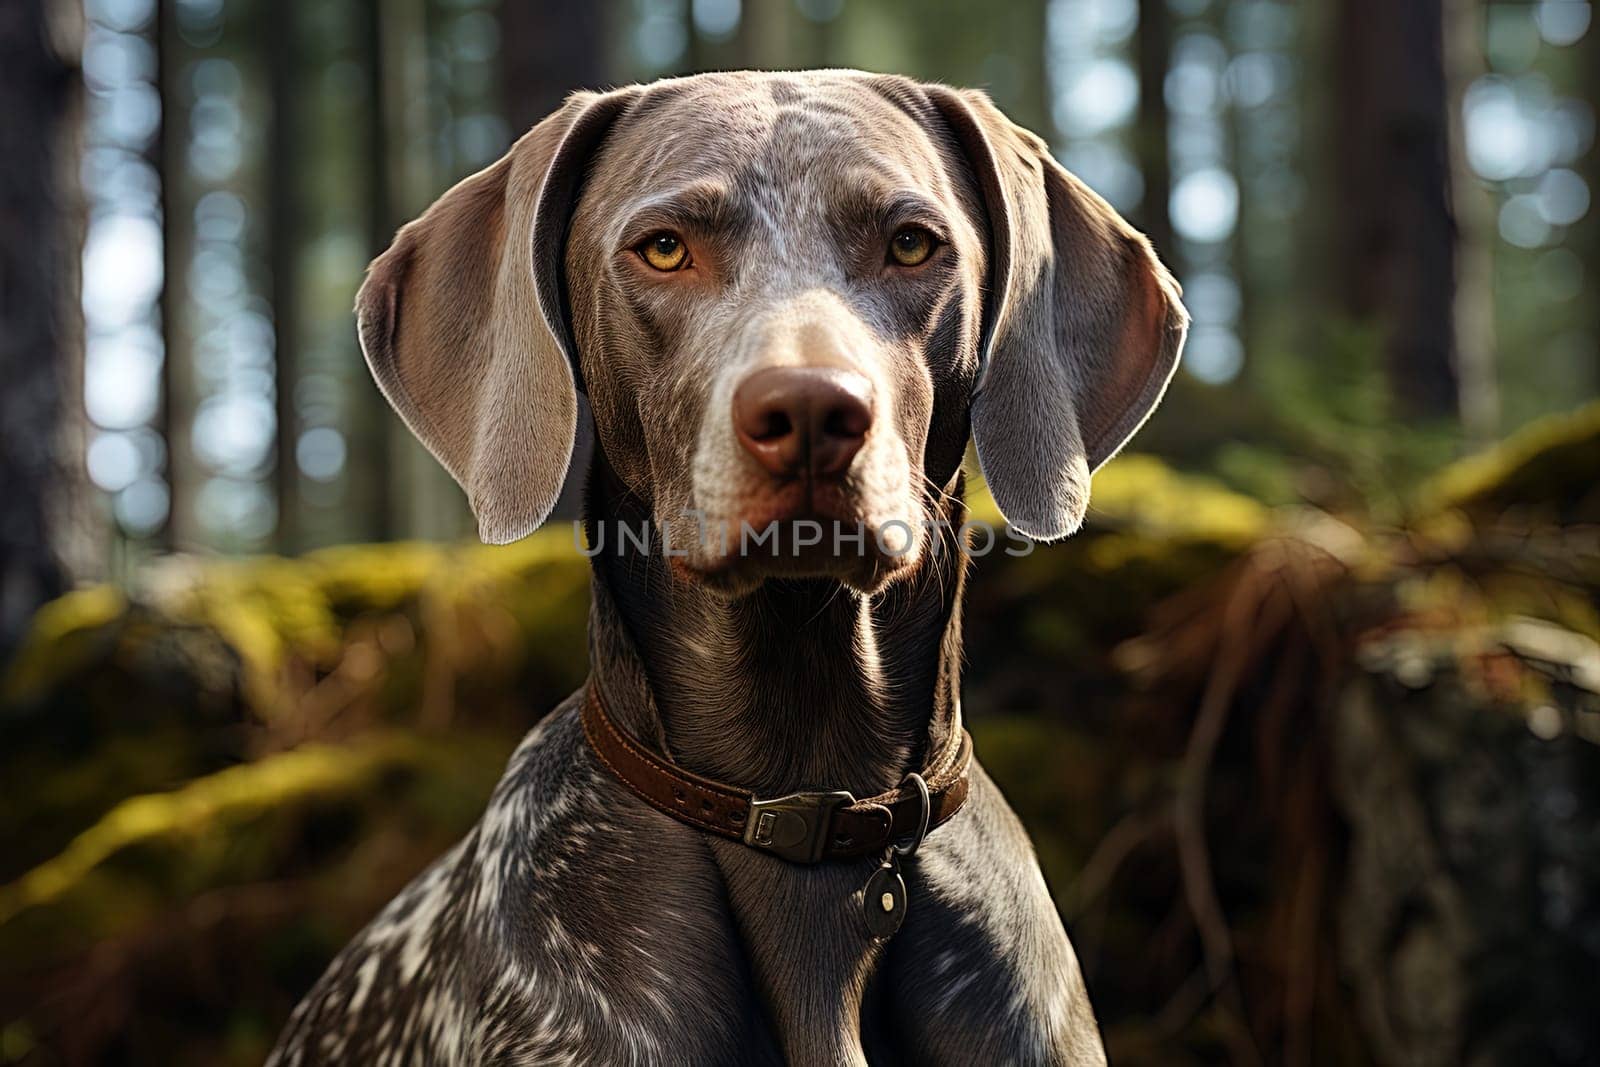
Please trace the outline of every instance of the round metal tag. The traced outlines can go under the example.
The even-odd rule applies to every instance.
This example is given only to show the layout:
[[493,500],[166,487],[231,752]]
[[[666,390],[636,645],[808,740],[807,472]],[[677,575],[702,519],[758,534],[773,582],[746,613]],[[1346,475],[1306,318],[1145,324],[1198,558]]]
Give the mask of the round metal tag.
[[873,937],[883,941],[894,935],[902,925],[906,909],[906,890],[904,881],[897,869],[885,864],[873,874],[864,888],[863,905],[866,924]]

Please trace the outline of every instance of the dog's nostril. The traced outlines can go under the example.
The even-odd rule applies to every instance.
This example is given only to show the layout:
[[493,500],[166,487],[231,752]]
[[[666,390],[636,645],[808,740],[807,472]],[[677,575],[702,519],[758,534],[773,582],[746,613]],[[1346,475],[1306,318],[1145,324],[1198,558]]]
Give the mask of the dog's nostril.
[[765,423],[756,431],[750,435],[757,440],[772,440],[788,436],[794,433],[794,424],[786,413],[779,411],[767,413]]
[[828,411],[823,420],[822,429],[825,434],[836,437],[863,437],[870,426],[870,412],[863,406],[838,407]]

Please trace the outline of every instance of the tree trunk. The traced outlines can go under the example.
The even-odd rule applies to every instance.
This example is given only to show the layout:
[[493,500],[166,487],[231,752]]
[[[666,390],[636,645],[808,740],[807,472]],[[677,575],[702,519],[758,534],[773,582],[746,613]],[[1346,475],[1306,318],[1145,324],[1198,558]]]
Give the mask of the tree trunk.
[[797,16],[793,3],[775,2],[750,2],[742,5],[736,37],[736,44],[740,66],[752,69],[785,69],[792,66],[791,45]]
[[1461,420],[1468,442],[1482,448],[1499,437],[1501,419],[1496,353],[1493,263],[1493,246],[1497,237],[1493,196],[1472,174],[1466,155],[1463,125],[1463,101],[1467,88],[1487,70],[1483,46],[1485,9],[1477,0],[1445,0],[1444,47],[1449,106],[1450,162],[1452,173],[1452,204],[1458,221],[1457,270],[1453,320]]
[[1342,0],[1336,21],[1337,93],[1329,103],[1336,145],[1337,210],[1341,218],[1336,278],[1344,313],[1378,329],[1392,395],[1401,414],[1426,418],[1454,417],[1459,407],[1453,322],[1456,227],[1451,203],[1448,102],[1443,53],[1443,0]]
[[1171,187],[1168,138],[1168,115],[1164,92],[1170,59],[1171,31],[1167,0],[1140,0],[1136,44],[1140,90],[1136,137],[1138,162],[1144,179],[1144,191],[1137,222],[1150,238],[1158,254],[1170,264],[1175,253],[1169,210]]
[[276,439],[275,495],[277,502],[277,549],[292,554],[299,546],[299,471],[296,456],[298,425],[293,398],[298,377],[299,300],[298,295],[299,170],[296,161],[299,144],[296,17],[298,5],[292,0],[263,7],[271,112],[270,148],[268,162],[269,215],[268,256],[271,276],[270,293],[273,314]]
[[[366,59],[368,102],[366,154],[368,167],[367,200],[367,243],[369,256],[375,258],[387,248],[402,220],[396,214],[396,161],[391,150],[389,76],[384,7],[380,0],[362,0],[360,7],[362,48]],[[388,540],[397,532],[390,472],[393,461],[390,445],[391,414],[373,384],[358,380],[351,401],[351,446],[347,453],[351,511],[360,518],[359,535],[371,540]]]
[[188,416],[194,411],[196,401],[183,320],[183,266],[189,249],[192,220],[182,209],[180,187],[188,130],[182,89],[176,84],[181,46],[176,29],[172,3],[157,2],[152,32],[157,58],[156,84],[162,109],[159,130],[151,155],[159,181],[163,259],[163,287],[159,298],[163,354],[157,429],[166,449],[165,477],[169,493],[168,517],[155,538],[159,547],[169,551],[192,547],[199,539],[193,507],[194,483]]
[[[1586,181],[1591,197],[1588,213],[1575,225],[1572,235],[1573,247],[1584,266],[1582,304],[1590,312],[1584,326],[1591,378],[1587,384],[1590,395],[1600,392],[1600,138],[1591,138],[1588,151],[1578,162],[1577,169]],[[1600,19],[1595,18],[1600,12],[1591,5],[1591,22],[1583,38],[1578,42],[1580,79],[1578,95],[1592,106],[1600,106]]]
[[48,0],[9,0],[0,10],[0,170],[0,380],[5,381],[0,393],[0,663],[6,661],[39,605],[63,591],[67,581],[52,539],[53,498],[67,478],[58,453],[65,408],[64,300],[57,285],[70,273],[66,223],[55,186],[63,177],[58,158],[65,145],[63,121],[73,93],[73,70],[52,47]]
[[501,39],[502,83],[507,120],[515,137],[521,134],[550,112],[573,90],[603,88],[606,82],[605,33],[608,5],[594,0],[505,0],[501,7]]

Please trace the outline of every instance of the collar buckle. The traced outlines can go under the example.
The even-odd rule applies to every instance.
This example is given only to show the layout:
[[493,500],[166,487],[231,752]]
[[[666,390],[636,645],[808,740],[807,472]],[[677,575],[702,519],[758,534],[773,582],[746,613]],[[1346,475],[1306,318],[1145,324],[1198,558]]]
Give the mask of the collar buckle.
[[743,836],[744,843],[794,863],[817,863],[826,849],[833,814],[838,808],[855,803],[855,797],[848,791],[799,792],[768,800],[752,798]]

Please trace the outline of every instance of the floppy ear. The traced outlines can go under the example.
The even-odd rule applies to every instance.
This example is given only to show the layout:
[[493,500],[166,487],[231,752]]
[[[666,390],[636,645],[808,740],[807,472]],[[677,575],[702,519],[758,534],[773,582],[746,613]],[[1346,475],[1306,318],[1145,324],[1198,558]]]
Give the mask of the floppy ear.
[[566,231],[584,165],[633,92],[580,93],[522,137],[501,160],[452,187],[419,218],[402,228],[390,248],[373,262],[355,303],[361,347],[380,389],[412,431],[467,492],[483,541],[505,544],[533,532],[553,508],[571,459],[576,425],[575,352],[565,314],[561,269]]
[[1091,473],[1119,450],[1155,408],[1176,366],[1189,321],[1176,283],[1145,240],[1111,206],[1056,162],[1040,138],[1012,124],[982,93],[933,86],[928,89],[977,176],[990,229],[990,282],[982,342],[983,359],[971,407],[972,431],[985,481],[1007,522],[1029,536],[1045,541],[1069,535],[1080,526],[1088,503]]

